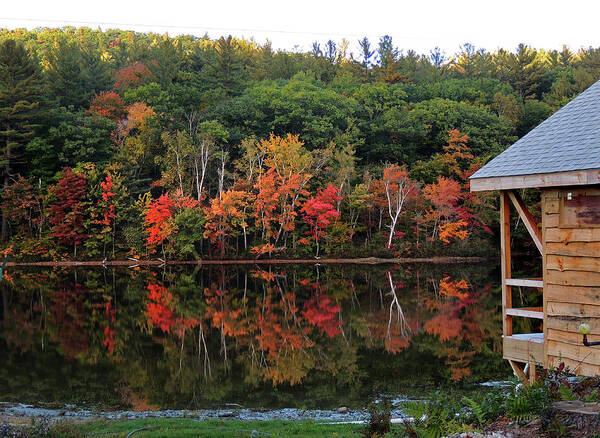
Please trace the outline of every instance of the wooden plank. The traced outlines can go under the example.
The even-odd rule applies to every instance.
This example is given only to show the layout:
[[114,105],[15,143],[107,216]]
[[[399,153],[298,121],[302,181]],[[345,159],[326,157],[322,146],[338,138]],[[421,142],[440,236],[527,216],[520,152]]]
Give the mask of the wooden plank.
[[[544,340],[548,339],[546,338],[548,329],[547,324],[548,316],[546,312],[547,308],[547,294],[545,293],[547,285],[546,280],[546,274],[547,270],[546,267],[547,248],[546,231],[548,228],[547,220],[549,215],[547,204],[558,197],[558,190],[542,190],[542,229],[544,248],[542,256],[542,267],[544,288],[542,295],[544,315],[543,326]],[[547,342],[544,342],[543,346],[543,366],[548,369],[548,351]]]
[[599,305],[572,303],[568,303],[549,301],[547,303],[546,311],[549,316],[566,316],[589,317],[600,317],[600,302],[596,303]]
[[541,307],[537,308],[506,308],[506,314],[513,316],[529,318],[538,319],[544,319],[544,313]]
[[547,199],[543,210],[546,215],[554,214],[559,215],[560,209],[560,199],[556,198],[558,199]]
[[[570,332],[552,329],[549,329],[547,335],[549,340],[553,340],[576,345],[581,345],[583,337],[578,333],[574,332]],[[593,342],[600,341],[600,335],[588,335],[588,341]]]
[[562,271],[550,269],[545,269],[546,277],[546,285],[551,284],[555,284],[569,286],[583,286],[596,287],[600,286],[600,273],[596,272],[568,271]]
[[559,214],[551,213],[553,214],[547,214],[544,218],[544,227],[549,228],[555,228],[559,227]]
[[542,199],[549,200],[554,199],[558,199],[559,197],[559,190],[557,189],[544,189],[542,192]]
[[600,195],[600,189],[598,186],[590,185],[592,186],[573,188],[562,188],[558,190],[558,197],[563,198],[567,197],[570,192],[572,197],[583,196],[593,196]]
[[558,367],[562,363],[572,372],[578,375],[583,376],[595,376],[600,375],[600,367],[594,365],[588,364],[562,357],[554,356],[548,356],[547,368]]
[[541,254],[543,250],[542,238],[542,234],[536,222],[518,193],[512,191],[508,191],[508,195],[512,203],[515,208],[538,250]]
[[580,345],[576,345],[552,340],[548,340],[548,355],[567,358],[572,360],[579,361],[589,364],[600,366],[600,349],[591,347],[587,347],[582,344]]
[[536,363],[541,364],[544,362],[544,344],[542,343],[528,341],[526,340],[513,338],[509,336],[507,337],[503,337],[503,358],[526,363],[532,360]]
[[525,382],[527,381],[527,377],[525,373],[521,367],[516,362],[512,360],[508,360],[509,363],[513,371],[514,375],[522,381]]
[[600,258],[600,242],[571,242],[567,243],[561,242],[546,242],[546,248],[547,254],[572,256],[593,257]]
[[501,192],[500,197],[500,218],[501,240],[501,262],[502,284],[502,298],[503,320],[503,336],[511,336],[513,331],[512,317],[506,314],[506,309],[512,306],[512,290],[511,286],[507,284],[506,279],[511,278],[511,258],[510,235],[510,202],[506,192]]
[[547,284],[544,294],[548,301],[562,302],[567,303],[594,304],[600,304],[600,287],[565,286],[553,284]]
[[570,316],[566,315],[562,316],[553,316],[547,315],[546,320],[546,325],[547,329],[553,329],[563,331],[577,333],[580,323],[587,323],[590,327],[590,334],[595,335],[600,335],[600,318],[594,317],[590,317]]
[[541,279],[515,279],[511,278],[506,280],[507,285],[515,286],[528,287],[539,288],[543,288],[543,280]]
[[600,195],[585,195],[577,193],[571,193],[570,197],[563,198],[561,204],[559,226],[562,228],[596,228],[600,227]]
[[536,364],[534,363],[529,363],[529,383],[531,384],[535,384],[537,381],[537,371]]
[[567,186],[583,185],[600,184],[600,170],[594,169],[590,170],[585,170],[566,172],[558,172],[542,174],[478,178],[470,178],[470,191],[501,190],[510,190],[522,188],[533,188]]
[[561,256],[552,254],[548,254],[546,257],[546,268],[563,271],[577,271],[596,272],[600,272],[600,258],[596,257]]
[[545,231],[545,239],[546,243],[551,242],[560,242],[568,244],[572,242],[600,242],[600,228],[575,229],[547,228]]

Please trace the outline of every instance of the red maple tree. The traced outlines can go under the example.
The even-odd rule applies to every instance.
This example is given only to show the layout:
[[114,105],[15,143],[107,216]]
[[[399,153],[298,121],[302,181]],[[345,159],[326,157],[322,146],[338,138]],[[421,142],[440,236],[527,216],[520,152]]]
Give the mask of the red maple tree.
[[56,238],[60,244],[69,245],[74,245],[76,255],[76,246],[80,244],[89,236],[85,233],[84,223],[84,204],[83,202],[87,192],[87,180],[85,176],[76,173],[70,168],[65,168],[57,184],[50,189],[55,201],[50,205],[49,212],[49,220],[52,225],[52,236]]
[[90,104],[89,112],[115,121],[122,119],[126,113],[126,107],[125,103],[117,93],[113,91],[102,91],[94,97]]
[[319,255],[320,238],[326,235],[325,229],[334,221],[340,217],[340,213],[336,208],[336,203],[343,199],[339,194],[339,188],[329,184],[325,190],[318,190],[316,195],[307,199],[302,209],[306,223],[312,228],[308,233],[316,243],[316,256]]

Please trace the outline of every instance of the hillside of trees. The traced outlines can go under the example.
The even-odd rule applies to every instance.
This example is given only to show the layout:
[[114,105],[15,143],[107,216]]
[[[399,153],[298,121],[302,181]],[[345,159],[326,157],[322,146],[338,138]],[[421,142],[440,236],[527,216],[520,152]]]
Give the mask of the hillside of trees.
[[315,44],[310,52],[277,51],[249,40],[184,36],[174,37],[125,31],[65,28],[34,30],[0,30],[0,115],[2,247],[5,254],[20,260],[108,259],[128,257],[168,259],[345,256],[476,255],[490,253],[495,244],[497,200],[493,194],[469,194],[468,176],[598,79],[600,77],[600,49],[548,51],[521,45],[513,51],[500,49],[493,53],[465,44],[457,54],[448,57],[435,48],[427,56],[397,48],[388,35],[375,42],[360,40],[360,53],[350,53],[348,42]]

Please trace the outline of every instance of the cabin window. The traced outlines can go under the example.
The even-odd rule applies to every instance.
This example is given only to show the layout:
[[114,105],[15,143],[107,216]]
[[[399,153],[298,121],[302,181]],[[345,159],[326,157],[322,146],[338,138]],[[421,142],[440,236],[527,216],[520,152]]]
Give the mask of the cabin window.
[[563,192],[560,201],[560,208],[559,225],[563,228],[591,228],[600,227],[600,195],[593,195],[581,194],[574,192]]

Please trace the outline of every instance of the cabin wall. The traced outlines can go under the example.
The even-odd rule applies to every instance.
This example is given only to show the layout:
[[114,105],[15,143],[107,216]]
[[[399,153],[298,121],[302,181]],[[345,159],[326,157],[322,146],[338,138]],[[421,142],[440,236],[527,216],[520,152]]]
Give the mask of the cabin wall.
[[[574,214],[574,200],[582,200],[581,195],[586,196],[584,210],[591,200],[593,205],[597,198],[588,198],[592,196],[600,196],[600,188],[583,187],[547,190],[542,190],[542,224],[544,248],[543,252],[544,272],[544,345],[546,361],[545,367],[554,367],[563,362],[572,370],[582,375],[600,375],[600,347],[585,347],[582,343],[582,335],[578,334],[578,327],[583,321],[591,326],[591,333],[588,337],[588,341],[600,341],[600,223],[596,224],[594,205],[584,214]],[[578,218],[584,218],[583,223]],[[567,196],[570,191],[571,199]]]

